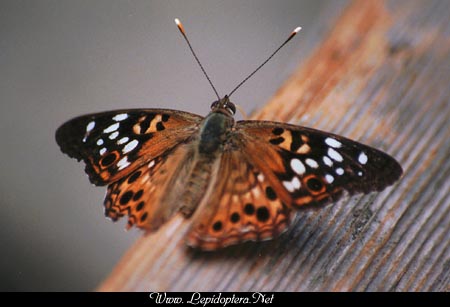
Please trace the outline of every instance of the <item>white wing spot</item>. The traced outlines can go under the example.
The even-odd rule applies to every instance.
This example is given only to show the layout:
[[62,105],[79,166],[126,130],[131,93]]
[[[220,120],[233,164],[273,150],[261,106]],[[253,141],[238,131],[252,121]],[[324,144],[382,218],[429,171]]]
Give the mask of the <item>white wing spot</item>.
[[263,182],[264,180],[264,175],[261,173],[260,172],[257,176],[257,178],[259,182]]
[[109,133],[115,131],[119,128],[120,124],[118,123],[116,123],[111,125],[102,131],[105,133]]
[[326,181],[331,184],[334,180],[334,177],[332,175],[328,174],[327,174],[325,176]]
[[99,147],[100,146],[104,144],[104,143],[103,139],[98,139],[96,143]]
[[149,162],[148,167],[148,168],[152,168],[155,164],[155,161],[153,160]]
[[332,161],[329,157],[325,156],[323,157],[323,161],[327,166],[331,167],[333,166],[333,162]]
[[301,186],[301,183],[298,177],[294,177],[292,181],[291,182],[293,187],[298,190]]
[[335,150],[333,148],[329,148],[328,151],[328,156],[334,160],[338,162],[342,162],[343,161],[343,157]]
[[300,189],[301,185],[301,183],[298,177],[292,177],[294,178],[290,181],[283,181],[283,184],[286,189],[287,190],[292,193],[293,192],[296,190]]
[[308,158],[305,160],[306,161],[304,162],[312,168],[318,168],[319,166],[318,164],[315,160]]
[[301,175],[303,175],[304,174],[306,170],[305,167],[302,162],[298,159],[295,158],[291,160],[290,165],[293,171],[298,174]]
[[87,140],[87,136],[86,134],[82,140],[82,141],[84,144]]
[[101,156],[102,155],[107,151],[107,149],[103,147],[104,148],[101,148],[99,152]]
[[120,132],[117,131],[113,132],[113,133],[109,135],[109,139],[114,140],[112,139],[118,138],[116,137],[120,134],[118,133]]
[[341,168],[337,168],[335,171],[337,175],[343,175],[344,174],[344,170]]
[[334,148],[340,148],[342,145],[342,143],[341,143],[335,139],[329,137],[325,139],[325,143],[330,146]]
[[137,147],[139,143],[137,140],[134,140],[130,142],[126,145],[125,146],[122,151],[125,154],[131,151]]
[[358,160],[361,164],[365,165],[367,163],[368,159],[367,155],[363,152],[361,152],[358,158]]
[[360,171],[356,174],[358,174],[358,176],[362,176],[364,174]]
[[130,165],[130,162],[129,164],[128,160],[126,156],[124,157],[120,160],[119,160],[117,164],[118,170],[121,170]]
[[287,191],[291,192],[291,193],[295,191],[295,189],[293,185],[290,181],[283,181],[283,185],[286,189]]
[[120,114],[118,114],[113,117],[112,119],[118,122],[119,121],[126,120],[124,119],[128,118],[128,114],[124,113]]
[[118,146],[119,145],[121,145],[128,142],[129,140],[129,138],[128,137],[124,137],[120,139],[117,141]]
[[255,199],[260,197],[260,188],[259,190],[258,186],[254,188],[250,191],[252,192]]
[[86,132],[88,133],[92,131],[94,129],[95,125],[95,121],[92,121],[88,123],[86,127]]

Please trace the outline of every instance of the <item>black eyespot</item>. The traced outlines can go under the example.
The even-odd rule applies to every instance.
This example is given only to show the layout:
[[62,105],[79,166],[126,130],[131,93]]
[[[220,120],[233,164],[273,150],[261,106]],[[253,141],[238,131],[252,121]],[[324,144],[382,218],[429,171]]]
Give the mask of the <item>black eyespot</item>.
[[277,199],[277,195],[275,191],[269,186],[266,189],[266,196],[271,200],[275,200]]
[[222,222],[220,221],[216,221],[213,225],[213,227],[212,225],[214,231],[220,231],[222,228]]
[[143,222],[147,219],[148,213],[146,212],[141,216],[140,221]]
[[255,208],[253,204],[249,203],[244,206],[244,210],[245,214],[250,215],[251,215],[255,212]]
[[101,165],[106,167],[107,166],[113,163],[116,159],[116,155],[115,153],[111,153],[107,155],[101,159]]
[[144,207],[145,204],[142,200],[136,207],[136,211],[138,211],[142,210],[143,206]]
[[316,178],[312,177],[307,180],[307,184],[308,188],[314,191],[318,191],[322,190],[323,186],[323,183],[319,180]]
[[131,199],[133,195],[133,192],[132,191],[128,191],[126,192],[121,196],[120,200],[120,204],[122,205],[126,205]]
[[256,216],[259,221],[264,222],[268,220],[270,216],[270,214],[267,208],[268,207],[259,207],[256,212]]
[[286,140],[282,137],[280,137],[273,139],[269,140],[270,143],[276,145],[283,143]]
[[280,135],[283,134],[284,130],[283,128],[277,127],[278,128],[274,128],[272,132],[272,133],[276,135]]
[[230,217],[230,221],[233,223],[237,223],[240,219],[240,215],[236,212],[234,212]]
[[134,182],[140,177],[141,173],[141,171],[138,171],[136,172],[129,177],[128,182],[130,184]]
[[142,197],[143,193],[143,190],[142,189],[140,190],[134,195],[133,200],[133,201],[137,201],[138,200]]

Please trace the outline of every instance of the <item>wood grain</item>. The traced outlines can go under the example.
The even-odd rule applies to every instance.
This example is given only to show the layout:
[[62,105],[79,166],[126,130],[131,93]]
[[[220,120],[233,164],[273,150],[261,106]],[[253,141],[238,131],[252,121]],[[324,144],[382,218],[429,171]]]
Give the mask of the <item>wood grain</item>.
[[183,235],[189,223],[177,217],[155,234],[141,237],[128,252],[98,290],[103,291],[450,291],[450,285],[450,125],[450,9],[447,1],[375,1],[361,0],[322,15],[322,20],[329,28],[318,41],[311,43],[317,47],[263,109],[254,113],[252,118],[284,121],[334,132],[382,149],[397,158],[405,170],[404,176],[397,184],[383,192],[349,198],[317,211],[302,211],[292,229],[276,240],[257,244],[249,243],[212,253],[193,252],[184,246]]

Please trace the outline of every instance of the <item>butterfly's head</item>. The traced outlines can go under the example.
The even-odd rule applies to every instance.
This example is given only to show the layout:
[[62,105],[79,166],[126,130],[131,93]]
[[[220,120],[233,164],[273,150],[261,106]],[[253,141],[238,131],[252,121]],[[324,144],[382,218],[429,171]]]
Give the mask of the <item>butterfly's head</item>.
[[221,112],[227,114],[225,115],[233,116],[236,112],[236,108],[235,104],[231,102],[228,96],[229,95],[225,95],[222,99],[215,101],[211,104],[211,111],[214,112]]

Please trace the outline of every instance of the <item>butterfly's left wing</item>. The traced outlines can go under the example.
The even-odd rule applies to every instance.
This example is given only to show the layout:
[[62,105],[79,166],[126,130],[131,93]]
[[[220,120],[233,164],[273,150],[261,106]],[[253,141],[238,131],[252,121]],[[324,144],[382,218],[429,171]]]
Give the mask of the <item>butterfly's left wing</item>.
[[196,130],[203,117],[191,113],[165,109],[127,109],[86,115],[75,118],[63,124],[56,132],[56,140],[62,151],[79,161],[83,160],[86,164],[85,170],[89,177],[90,181],[96,185],[105,185],[116,181],[129,175],[140,166],[145,164],[171,150],[177,145],[186,141]]

